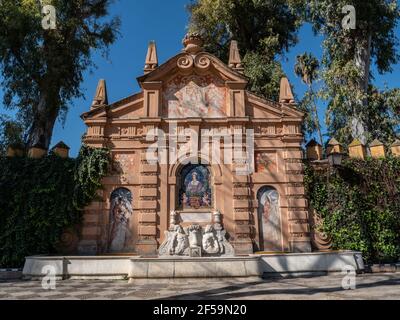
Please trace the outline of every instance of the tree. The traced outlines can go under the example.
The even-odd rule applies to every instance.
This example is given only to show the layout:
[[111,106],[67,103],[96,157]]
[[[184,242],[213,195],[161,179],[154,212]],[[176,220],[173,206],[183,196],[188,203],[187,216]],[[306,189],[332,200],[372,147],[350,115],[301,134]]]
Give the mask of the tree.
[[[49,147],[56,119],[64,119],[71,99],[82,95],[80,85],[83,79],[83,72],[94,65],[91,60],[91,54],[93,50],[101,49],[106,55],[108,47],[115,41],[118,31],[119,21],[116,17],[105,22],[111,0],[2,0],[0,6],[0,67],[4,79],[2,84],[5,88],[4,105],[8,108],[18,109],[18,115],[27,124],[27,146],[39,145],[45,148]],[[52,22],[49,7],[44,5],[52,5],[56,15],[56,20]]]
[[5,156],[8,146],[19,145],[17,146],[23,145],[23,125],[20,121],[12,120],[11,118],[4,115],[0,115],[0,156]]
[[318,78],[319,62],[311,53],[304,53],[304,54],[297,56],[297,60],[295,66],[295,74],[300,77],[304,83],[308,86],[308,91],[305,96],[301,104],[303,105],[307,115],[311,115],[310,119],[309,128],[310,134],[317,130],[319,137],[321,145],[324,145],[323,140],[319,119],[318,110],[315,100],[315,93],[313,87],[314,81]]
[[300,23],[292,5],[295,1],[271,0],[198,0],[191,3],[188,8],[190,13],[190,31],[202,34],[206,44],[206,50],[214,54],[222,60],[228,62],[229,41],[234,40],[238,41],[245,68],[245,73],[250,79],[250,90],[270,99],[278,100],[280,79],[284,74],[280,63],[276,60],[276,56],[285,52],[293,45],[297,43],[297,33]]
[[[392,65],[400,60],[396,48],[398,41],[395,31],[400,16],[398,4],[393,0],[373,0],[369,1],[359,0],[312,0],[307,2],[306,9],[306,18],[313,24],[315,31],[324,35],[324,56],[323,63],[325,68],[323,76],[325,87],[322,91],[322,97],[329,101],[327,123],[329,127],[329,133],[344,143],[349,143],[352,139],[357,138],[366,143],[381,135],[386,142],[392,140],[400,123],[393,121],[394,110],[390,102],[399,101],[397,90],[381,91],[373,85],[372,65],[376,66],[379,73],[392,72]],[[355,22],[355,28],[348,27],[348,22]],[[354,6],[354,13],[348,5]],[[378,117],[379,122],[375,122]]]

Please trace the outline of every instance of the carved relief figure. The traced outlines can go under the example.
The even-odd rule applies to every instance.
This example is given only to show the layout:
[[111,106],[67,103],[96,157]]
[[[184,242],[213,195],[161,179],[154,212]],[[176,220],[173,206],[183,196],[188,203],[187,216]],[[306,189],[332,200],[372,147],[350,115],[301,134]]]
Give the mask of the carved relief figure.
[[189,240],[187,234],[186,234],[181,226],[177,226],[176,237],[176,242],[175,255],[184,255],[187,253],[189,246]]
[[176,225],[172,231],[165,231],[165,238],[164,243],[160,246],[159,251],[160,256],[188,255],[189,244],[189,240],[188,236],[180,225]]
[[132,236],[130,228],[130,220],[133,212],[132,205],[132,195],[130,191],[123,188],[121,188],[114,191],[111,196],[110,224],[109,225],[109,236],[108,247],[110,252],[120,252],[131,249],[129,247]]
[[226,256],[234,256],[234,249],[227,239],[226,230],[222,229],[223,230],[217,230],[217,237],[220,247],[221,251],[220,253]]
[[201,227],[198,225],[193,225],[188,228],[189,238],[190,247],[197,247],[201,246]]
[[174,249],[175,245],[174,243],[176,235],[175,230],[171,231],[165,231],[165,239],[163,243],[159,248],[159,255],[161,256],[174,255]]
[[226,101],[226,92],[223,82],[212,76],[205,76],[192,75],[188,76],[179,76],[170,81],[164,91],[164,98],[165,102],[164,111],[168,116],[170,118],[201,117],[216,118],[226,117],[225,107]]
[[278,251],[282,250],[282,242],[281,221],[279,201],[279,196],[278,192],[274,189],[270,188],[262,188],[259,193],[258,197],[259,205],[260,228],[260,232],[262,239],[263,247],[264,251]]
[[203,250],[209,254],[212,254],[223,253],[223,249],[220,244],[217,237],[216,236],[213,226],[209,225],[205,228],[205,230],[202,241]]
[[159,250],[159,256],[187,256],[192,255],[192,253],[197,251],[192,251],[193,248],[198,249],[198,252],[203,252],[208,255],[229,256],[234,256],[234,250],[232,246],[228,241],[226,237],[226,230],[216,230],[215,226],[209,225],[204,229],[198,225],[193,225],[187,228],[185,233],[184,229],[180,225],[176,225],[171,231],[165,231],[165,239]]

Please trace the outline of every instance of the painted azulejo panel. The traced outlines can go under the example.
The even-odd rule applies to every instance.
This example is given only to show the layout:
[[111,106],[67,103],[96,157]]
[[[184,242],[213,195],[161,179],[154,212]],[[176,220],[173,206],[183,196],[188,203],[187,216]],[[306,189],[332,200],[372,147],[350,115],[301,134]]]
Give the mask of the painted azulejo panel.
[[267,187],[263,187],[259,192],[258,196],[259,206],[258,210],[260,224],[260,228],[262,240],[263,250],[266,251],[282,251],[282,242],[281,219],[280,207],[279,202],[279,193],[275,189]]
[[113,164],[113,171],[117,173],[123,174],[124,173],[135,172],[136,165],[135,162],[135,155],[133,154],[115,154]]
[[198,165],[189,165],[184,168],[181,173],[180,207],[183,209],[193,209],[210,208],[212,205],[212,193],[210,185],[210,175],[209,171],[206,166]]
[[276,153],[274,152],[257,152],[255,156],[256,172],[262,173],[265,172],[276,172],[277,170],[277,164]]
[[178,76],[169,81],[164,91],[164,114],[170,118],[177,118],[177,119],[189,117],[216,118],[226,117],[226,89],[222,80],[210,75],[205,76],[191,75],[189,76]]
[[133,212],[132,203],[132,193],[128,190],[124,188],[119,188],[114,191],[111,196],[110,220],[109,225],[108,252],[123,252],[127,251],[132,250],[132,234],[130,226],[132,216]]

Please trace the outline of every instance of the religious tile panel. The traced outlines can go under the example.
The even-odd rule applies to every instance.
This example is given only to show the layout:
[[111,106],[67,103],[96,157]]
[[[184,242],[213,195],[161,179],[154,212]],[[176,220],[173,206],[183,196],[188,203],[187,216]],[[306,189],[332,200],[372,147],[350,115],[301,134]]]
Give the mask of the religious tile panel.
[[223,82],[214,76],[209,75],[205,76],[191,75],[187,76],[178,76],[167,83],[164,95],[164,114],[171,118],[185,118],[190,117],[213,118],[217,118],[226,117],[226,89]]

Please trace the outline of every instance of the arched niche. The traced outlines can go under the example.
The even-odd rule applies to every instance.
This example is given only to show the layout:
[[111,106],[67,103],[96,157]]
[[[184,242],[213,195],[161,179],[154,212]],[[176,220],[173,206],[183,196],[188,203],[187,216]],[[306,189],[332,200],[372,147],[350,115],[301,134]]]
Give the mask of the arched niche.
[[169,184],[177,184],[177,177],[182,168],[189,164],[202,164],[208,166],[212,177],[212,184],[217,185],[222,184],[222,170],[220,164],[210,164],[205,155],[199,154],[199,158],[189,158],[189,159],[185,156],[179,158],[177,162],[170,167],[169,172]]
[[282,251],[282,243],[283,239],[282,230],[282,221],[280,205],[280,193],[274,188],[269,186],[265,186],[260,188],[257,194],[258,206],[258,219],[260,242],[260,249],[263,251]]
[[133,197],[131,191],[125,188],[117,188],[111,193],[110,200],[109,225],[108,232],[108,239],[107,244],[108,252],[114,253],[132,251],[132,241],[133,237],[130,225],[132,220],[133,210],[132,204],[133,202]]

